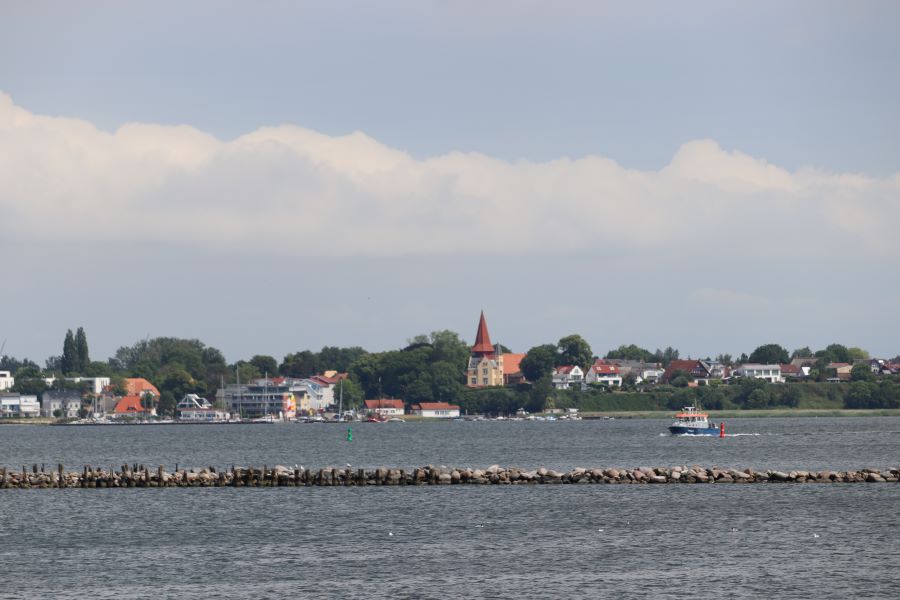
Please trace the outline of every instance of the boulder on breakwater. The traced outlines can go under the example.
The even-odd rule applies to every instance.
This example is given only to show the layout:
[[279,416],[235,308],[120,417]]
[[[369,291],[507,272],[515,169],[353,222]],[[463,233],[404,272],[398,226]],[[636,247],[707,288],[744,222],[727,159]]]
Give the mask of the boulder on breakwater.
[[361,469],[327,467],[315,470],[287,466],[237,467],[221,470],[212,467],[167,471],[163,466],[153,467],[123,464],[119,469],[84,466],[81,471],[66,471],[61,464],[55,469],[45,469],[44,465],[18,470],[0,469],[0,489],[196,487],[249,487],[446,485],[573,484],[668,484],[833,483],[887,483],[900,481],[900,468],[879,469],[869,468],[845,471],[767,470],[690,466],[618,468],[577,468],[563,472],[545,468],[531,470],[493,465],[485,469],[437,466],[431,465],[410,470],[393,468]]

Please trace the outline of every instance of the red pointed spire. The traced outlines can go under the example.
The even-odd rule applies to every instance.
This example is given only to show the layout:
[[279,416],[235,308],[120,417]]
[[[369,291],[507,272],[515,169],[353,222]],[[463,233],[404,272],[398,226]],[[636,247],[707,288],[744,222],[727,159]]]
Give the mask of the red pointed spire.
[[494,353],[494,348],[491,342],[486,323],[483,311],[482,310],[476,336],[475,343],[472,349],[472,355],[485,355]]

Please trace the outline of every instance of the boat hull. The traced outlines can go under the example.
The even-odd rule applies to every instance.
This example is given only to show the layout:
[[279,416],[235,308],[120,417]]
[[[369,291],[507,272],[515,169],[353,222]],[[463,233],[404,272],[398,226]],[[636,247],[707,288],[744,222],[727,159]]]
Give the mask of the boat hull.
[[695,427],[673,425],[669,427],[669,431],[674,435],[684,435],[707,436],[718,436],[720,432],[718,427],[701,428]]

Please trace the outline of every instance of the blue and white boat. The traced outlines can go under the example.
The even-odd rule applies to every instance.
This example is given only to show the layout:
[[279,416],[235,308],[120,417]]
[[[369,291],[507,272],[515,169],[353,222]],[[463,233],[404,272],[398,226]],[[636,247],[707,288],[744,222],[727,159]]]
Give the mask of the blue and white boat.
[[701,412],[694,406],[683,407],[682,412],[675,415],[675,420],[669,427],[669,431],[674,435],[689,435],[716,436],[724,434],[724,424],[719,425],[709,422],[708,414]]

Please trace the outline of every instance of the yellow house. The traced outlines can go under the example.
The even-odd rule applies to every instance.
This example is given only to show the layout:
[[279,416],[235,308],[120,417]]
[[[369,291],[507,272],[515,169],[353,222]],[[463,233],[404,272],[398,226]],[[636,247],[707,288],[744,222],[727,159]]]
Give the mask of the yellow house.
[[467,370],[466,381],[468,387],[477,387],[500,386],[504,385],[503,355],[499,350],[499,346],[495,349],[491,342],[484,315],[482,311],[476,335],[475,343],[472,348]]

